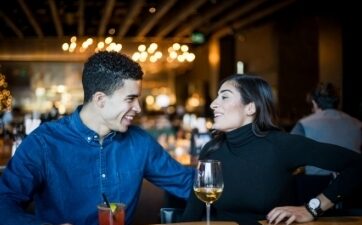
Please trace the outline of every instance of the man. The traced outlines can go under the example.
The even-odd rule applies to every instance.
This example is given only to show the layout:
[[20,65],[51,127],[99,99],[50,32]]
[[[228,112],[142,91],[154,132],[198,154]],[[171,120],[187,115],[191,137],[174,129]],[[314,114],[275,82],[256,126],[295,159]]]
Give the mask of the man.
[[[339,96],[335,87],[330,83],[320,85],[308,96],[313,106],[312,111],[314,113],[300,120],[291,131],[292,134],[299,134],[321,142],[338,145],[352,150],[360,154],[362,143],[362,123],[357,119],[352,117],[341,111],[337,110],[339,102]],[[332,171],[323,170],[319,168],[311,166],[306,166],[305,173],[309,175],[330,175]]]
[[[0,183],[0,212],[1,224],[5,225],[10,224],[57,224],[92,225],[98,224],[97,211],[97,204],[103,203],[102,194],[106,195],[110,202],[121,202],[126,204],[126,225],[131,224],[139,196],[143,178],[181,198],[187,198],[192,187],[193,171],[189,168],[184,167],[171,158],[167,152],[148,134],[139,128],[131,125],[132,120],[141,110],[139,102],[143,72],[138,64],[124,55],[114,52],[99,52],[90,57],[84,66],[82,78],[84,93],[84,104],[80,106],[70,115],[53,122],[44,123],[24,139],[2,175]],[[24,210],[26,203],[33,200],[35,205],[35,215],[26,214]]]

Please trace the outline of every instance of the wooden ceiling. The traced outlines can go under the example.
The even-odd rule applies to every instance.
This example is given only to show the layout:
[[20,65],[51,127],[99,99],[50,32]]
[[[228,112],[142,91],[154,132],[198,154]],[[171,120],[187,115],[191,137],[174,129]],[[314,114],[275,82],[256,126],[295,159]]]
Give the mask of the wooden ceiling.
[[160,0],[43,0],[15,0],[9,1],[3,0],[0,4],[0,39],[52,38],[63,38],[75,35],[80,37],[85,36],[102,37],[111,35],[121,39],[135,39],[140,40],[150,38],[164,39],[169,38],[190,38],[192,33],[201,32],[207,38],[214,36],[221,36],[232,30],[236,30],[271,16],[275,13],[288,7],[298,0]]

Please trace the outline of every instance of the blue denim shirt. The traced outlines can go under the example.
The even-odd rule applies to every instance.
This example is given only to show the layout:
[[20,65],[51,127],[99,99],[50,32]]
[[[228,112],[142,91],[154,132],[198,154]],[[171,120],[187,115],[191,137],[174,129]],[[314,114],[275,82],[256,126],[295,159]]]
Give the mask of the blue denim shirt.
[[[0,223],[4,225],[26,224],[28,225],[48,223],[54,224],[69,223],[76,225],[93,225],[98,224],[97,205],[103,202],[102,193],[106,194],[111,202],[121,202],[126,204],[126,225],[131,224],[139,196],[143,178],[181,198],[187,198],[192,186],[193,170],[183,166],[173,159],[169,155],[150,135],[143,130],[135,126],[130,126],[126,133],[112,132],[107,135],[102,144],[100,144],[98,134],[84,125],[79,116],[80,106],[74,113],[57,121],[44,123],[25,138],[8,164],[1,178],[0,185]],[[25,213],[21,207],[23,203],[31,200],[35,202],[35,216]]]

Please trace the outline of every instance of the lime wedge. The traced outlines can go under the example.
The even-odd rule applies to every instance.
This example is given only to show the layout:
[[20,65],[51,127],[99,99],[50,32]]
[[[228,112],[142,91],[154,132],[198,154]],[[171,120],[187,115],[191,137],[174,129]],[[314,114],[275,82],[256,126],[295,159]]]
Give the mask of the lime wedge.
[[110,207],[113,214],[116,210],[117,206],[115,203],[114,203],[110,203]]

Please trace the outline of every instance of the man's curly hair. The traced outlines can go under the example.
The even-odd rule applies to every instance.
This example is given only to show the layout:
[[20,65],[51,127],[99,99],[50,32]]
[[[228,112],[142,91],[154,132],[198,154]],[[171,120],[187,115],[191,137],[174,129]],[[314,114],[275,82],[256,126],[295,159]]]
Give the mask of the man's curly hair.
[[93,95],[97,92],[102,92],[107,95],[111,95],[116,90],[123,86],[125,79],[142,80],[143,76],[143,72],[140,65],[127,56],[121,53],[113,52],[101,51],[91,56],[84,65],[82,77],[82,81],[84,93],[84,103],[91,101]]

